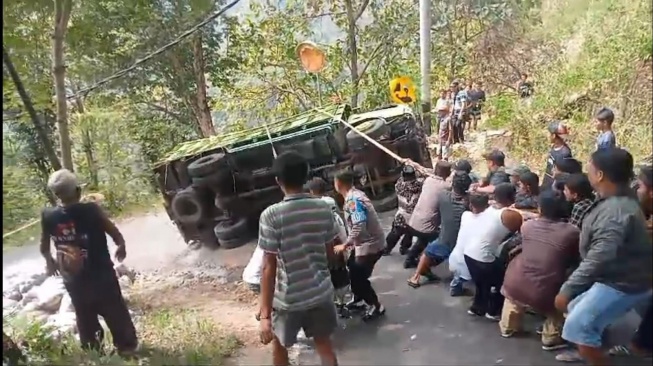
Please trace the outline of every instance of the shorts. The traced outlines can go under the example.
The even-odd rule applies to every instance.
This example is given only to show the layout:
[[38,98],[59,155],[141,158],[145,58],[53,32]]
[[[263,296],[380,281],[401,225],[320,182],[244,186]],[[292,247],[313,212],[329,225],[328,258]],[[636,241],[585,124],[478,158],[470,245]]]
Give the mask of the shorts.
[[477,118],[481,116],[481,107],[474,107],[470,109],[470,115]]
[[439,243],[437,239],[428,244],[424,252],[426,256],[430,259],[442,262],[447,259],[451,253],[451,251],[448,246]]
[[285,310],[274,310],[272,316],[272,325],[274,333],[277,338],[282,345],[287,348],[293,346],[297,341],[297,336],[300,330],[303,330],[307,338],[317,338],[328,337],[334,332],[338,325],[336,309],[331,298],[328,301],[306,310],[289,311]]
[[562,334],[562,338],[574,344],[597,348],[601,347],[603,334],[606,328],[623,316],[640,303],[648,300],[651,296],[650,290],[637,294],[627,294],[601,283],[594,283],[591,288],[574,299],[569,303],[567,315]]

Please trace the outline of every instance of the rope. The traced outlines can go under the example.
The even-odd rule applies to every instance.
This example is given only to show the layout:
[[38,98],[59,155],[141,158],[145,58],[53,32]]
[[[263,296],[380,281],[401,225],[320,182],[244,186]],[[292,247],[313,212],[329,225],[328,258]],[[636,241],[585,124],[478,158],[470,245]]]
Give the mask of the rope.
[[371,138],[364,133],[355,128],[355,127],[346,121],[337,116],[326,111],[320,108],[312,108],[317,112],[327,116],[341,123],[372,144],[381,150],[400,163],[412,166],[416,171],[418,171],[426,176],[434,176],[429,170],[413,161],[409,159],[401,157],[384,146],[377,141]]
[[4,239],[12,235],[28,228],[40,222],[40,219],[35,219],[27,224],[16,229],[7,233],[4,233],[3,235],[3,239]]
[[86,88],[79,90],[75,93],[65,98],[70,99],[86,95],[90,92],[110,82],[126,75],[133,71],[139,66],[172,48],[220,16],[240,2],[240,0],[234,0],[215,13],[211,15],[204,20],[183,33],[174,40],[135,62],[130,66],[111,75]]

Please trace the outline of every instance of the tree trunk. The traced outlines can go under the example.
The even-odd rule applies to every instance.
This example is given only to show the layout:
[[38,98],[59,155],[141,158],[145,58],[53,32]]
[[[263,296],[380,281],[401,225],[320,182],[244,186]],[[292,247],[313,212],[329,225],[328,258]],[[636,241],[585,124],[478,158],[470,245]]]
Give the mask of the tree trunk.
[[41,142],[46,155],[53,169],[58,170],[62,168],[62,166],[57,155],[54,147],[32,103],[31,99],[27,93],[21,80],[5,48],[3,46],[3,62],[13,81],[19,95],[31,119],[39,139]]
[[193,68],[196,78],[197,89],[196,92],[196,109],[197,119],[204,137],[208,137],[214,135],[215,133],[211,112],[207,99],[207,87],[205,75],[205,66],[204,55],[202,47],[202,39],[201,34],[197,33],[193,40],[193,53],[194,57]]
[[53,73],[57,106],[57,124],[60,141],[61,154],[63,166],[66,169],[73,171],[72,149],[68,125],[66,89],[65,82],[64,43],[72,6],[72,0],[55,0],[55,10],[53,40],[52,44],[53,60]]
[[348,27],[347,32],[347,41],[350,54],[350,73],[352,86],[351,105],[352,108],[357,108],[358,104],[359,88],[358,58],[356,33],[356,15],[352,4],[353,0],[345,0],[345,4],[347,19],[347,23]]
[[[98,169],[94,155],[93,143],[89,126],[87,125],[80,126],[81,130],[82,144],[82,149],[84,152],[89,172],[91,183],[90,189],[96,189],[99,187],[99,182]],[[85,114],[84,100],[79,96],[75,96],[75,104],[79,115]],[[79,88],[74,86],[72,90],[75,94]]]

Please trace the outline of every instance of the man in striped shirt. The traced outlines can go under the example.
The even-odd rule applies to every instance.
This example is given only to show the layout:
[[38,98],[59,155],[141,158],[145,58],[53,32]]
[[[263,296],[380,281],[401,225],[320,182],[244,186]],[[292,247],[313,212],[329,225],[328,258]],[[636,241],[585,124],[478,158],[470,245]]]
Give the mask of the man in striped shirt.
[[265,252],[262,271],[259,320],[261,341],[264,345],[273,342],[273,365],[289,365],[287,348],[296,343],[298,333],[302,328],[307,337],[312,337],[324,365],[336,365],[337,361],[330,338],[337,325],[336,310],[333,301],[334,290],[330,277],[328,259],[333,253],[333,245],[339,243],[338,236],[339,232],[330,206],[325,201],[302,192],[309,172],[308,162],[296,152],[288,152],[278,156],[272,167],[278,183],[285,196],[282,201],[267,208],[260,217],[258,246]]

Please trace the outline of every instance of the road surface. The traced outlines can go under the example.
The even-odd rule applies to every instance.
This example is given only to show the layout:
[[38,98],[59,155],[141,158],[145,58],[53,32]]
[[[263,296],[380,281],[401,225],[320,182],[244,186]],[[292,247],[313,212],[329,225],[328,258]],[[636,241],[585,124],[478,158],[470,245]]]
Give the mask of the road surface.
[[[377,265],[372,281],[387,311],[386,316],[373,324],[363,324],[357,318],[347,321],[345,329],[340,330],[335,338],[341,365],[550,365],[555,364],[554,353],[542,351],[538,337],[533,333],[523,338],[504,339],[500,336],[497,323],[481,318],[473,318],[466,313],[471,297],[451,298],[448,293],[448,283],[425,285],[418,289],[411,289],[405,282],[413,271],[403,269],[401,256],[395,252],[392,256],[382,258]],[[230,251],[190,251],[164,212],[156,212],[118,223],[128,245],[127,265],[141,271],[157,270],[172,267],[178,269],[195,265],[199,256],[205,263],[242,265],[246,263],[255,243]],[[3,258],[3,283],[18,272],[34,272],[42,270],[43,262],[35,244],[5,252]],[[300,353],[299,360],[301,364],[320,364],[312,348],[305,345]],[[381,214],[385,229],[389,229],[392,218],[392,213]],[[449,277],[446,263],[435,272],[443,277]],[[526,329],[535,329],[538,320],[529,317]],[[264,362],[258,357],[254,357],[256,365]]]

